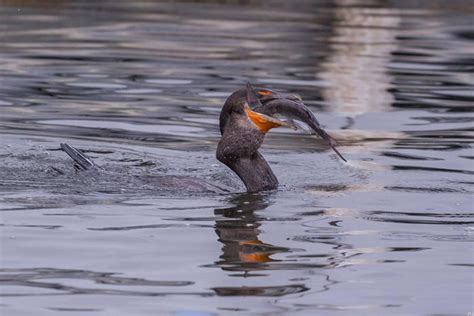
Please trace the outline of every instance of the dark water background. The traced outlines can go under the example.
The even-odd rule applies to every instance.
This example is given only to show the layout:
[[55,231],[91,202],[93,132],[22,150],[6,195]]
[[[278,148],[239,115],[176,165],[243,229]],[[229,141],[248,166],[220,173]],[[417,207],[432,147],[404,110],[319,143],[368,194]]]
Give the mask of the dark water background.
[[[153,1],[12,1],[0,1],[0,208],[1,212],[0,307],[1,315],[244,315],[468,315],[473,309],[474,222],[473,201],[474,7],[470,1],[219,1],[162,3]],[[343,164],[317,138],[283,129],[270,132],[262,150],[282,184],[279,191],[248,196],[235,176],[215,160],[214,153],[219,137],[217,119],[225,97],[249,80],[257,86],[299,94],[337,140],[349,163]],[[230,188],[233,194],[189,193],[189,186],[155,186],[155,175],[190,176]],[[88,172],[76,174],[69,159],[58,148],[65,141],[84,150],[106,171],[100,175]]]

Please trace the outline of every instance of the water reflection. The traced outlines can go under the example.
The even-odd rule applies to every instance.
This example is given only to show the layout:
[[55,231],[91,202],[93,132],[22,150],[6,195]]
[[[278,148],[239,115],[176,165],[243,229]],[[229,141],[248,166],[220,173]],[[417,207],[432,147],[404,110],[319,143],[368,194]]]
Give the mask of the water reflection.
[[[389,258],[374,259],[367,255],[376,254],[386,254],[396,252],[408,252],[421,251],[429,248],[409,247],[358,247],[349,242],[351,234],[344,232],[338,225],[338,221],[330,221],[327,226],[312,226],[312,222],[304,222],[301,227],[305,228],[306,234],[291,237],[293,242],[314,244],[310,248],[316,248],[319,252],[307,252],[308,247],[300,248],[290,248],[280,245],[275,245],[261,239],[262,226],[268,222],[278,221],[278,218],[267,217],[266,209],[274,204],[271,194],[243,194],[236,196],[229,200],[231,207],[214,209],[214,213],[217,217],[214,228],[219,240],[222,245],[220,259],[208,267],[218,267],[225,271],[231,272],[228,277],[246,278],[253,277],[263,278],[264,285],[258,286],[248,286],[254,284],[250,279],[241,286],[221,286],[212,288],[218,296],[282,296],[311,290],[311,293],[329,291],[333,285],[339,282],[332,277],[329,271],[355,265],[403,263],[404,260]],[[306,270],[312,277],[311,286],[305,283],[266,286],[266,282],[274,277],[273,271]],[[325,211],[301,213],[303,217],[323,216]],[[292,280],[297,282],[306,281],[305,277]],[[321,223],[318,219],[315,223]]]
[[[358,114],[386,110],[394,100],[389,90],[391,79],[385,66],[390,62],[391,53],[397,48],[397,37],[401,20],[400,13],[397,9],[357,7],[347,6],[347,1],[336,0],[334,10],[333,36],[330,40],[330,45],[332,52],[322,66],[322,72],[318,75],[326,81],[329,85],[322,90],[323,97],[333,105],[331,110],[341,113],[347,113],[353,116]],[[383,1],[372,1],[379,4]]]
[[235,205],[227,208],[216,209],[214,213],[226,218],[222,220],[216,220],[215,229],[216,233],[219,237],[218,241],[223,244],[222,251],[221,260],[215,263],[226,271],[239,271],[244,273],[233,275],[246,277],[255,276],[260,276],[263,274],[254,274],[251,272],[263,270],[269,266],[265,263],[276,261],[270,257],[277,253],[290,252],[288,248],[276,246],[263,242],[259,238],[261,222],[262,218],[258,216],[255,212],[265,209],[272,204],[265,194],[243,194],[233,198],[230,202]]
[[[267,276],[267,274],[254,272],[265,270],[269,268],[268,263],[278,261],[270,257],[275,254],[289,252],[290,249],[263,242],[259,237],[262,218],[258,216],[255,212],[263,210],[272,204],[268,196],[264,194],[243,194],[237,196],[230,200],[233,206],[226,208],[215,209],[214,214],[225,217],[225,219],[220,220],[216,220],[215,229],[216,233],[219,237],[218,241],[223,244],[220,260],[214,263],[226,271],[240,272],[230,275],[234,277],[248,277]],[[304,284],[290,284],[282,286],[262,286],[254,287],[250,286],[232,287],[214,287],[213,290],[220,296],[282,296],[302,292],[309,290]]]
[[[75,294],[115,295],[161,296],[175,293],[160,292],[156,290],[143,290],[150,286],[153,289],[156,287],[185,287],[195,284],[191,281],[158,281],[135,278],[120,277],[113,273],[82,270],[49,268],[24,268],[22,269],[0,269],[0,284],[3,286],[10,286],[23,287],[27,288],[29,292],[25,292],[0,294],[0,296],[31,296]],[[200,295],[200,293],[187,293],[193,295]],[[45,289],[41,292],[32,290]],[[106,286],[121,286],[119,288]],[[203,295],[208,295],[208,293],[201,293]],[[74,280],[77,282],[70,282]]]

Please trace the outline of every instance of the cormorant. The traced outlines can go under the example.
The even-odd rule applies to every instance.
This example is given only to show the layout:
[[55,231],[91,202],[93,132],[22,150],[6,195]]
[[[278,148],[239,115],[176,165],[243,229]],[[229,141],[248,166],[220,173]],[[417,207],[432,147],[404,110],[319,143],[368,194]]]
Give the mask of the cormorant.
[[[291,94],[282,94],[266,89],[254,89],[248,82],[247,86],[232,93],[227,99],[221,111],[219,121],[220,132],[222,136],[218,144],[216,152],[216,158],[228,167],[240,177],[249,193],[277,189],[278,181],[270,167],[258,150],[262,144],[266,134],[270,129],[283,126],[296,128],[294,120],[305,123],[312,131],[320,136],[337,154],[342,160],[346,161],[335,147],[338,143],[324,131],[312,112],[306,107],[299,96]],[[97,168],[93,161],[77,149],[67,144],[61,144],[61,148],[75,161],[77,168],[82,169]],[[276,117],[281,115],[286,119],[280,119]]]

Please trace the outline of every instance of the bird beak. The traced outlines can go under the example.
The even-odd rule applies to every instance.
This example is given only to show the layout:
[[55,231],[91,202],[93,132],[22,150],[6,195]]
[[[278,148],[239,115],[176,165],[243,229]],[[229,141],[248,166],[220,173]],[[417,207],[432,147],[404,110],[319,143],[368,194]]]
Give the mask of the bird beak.
[[295,127],[288,122],[284,121],[278,119],[265,114],[257,112],[251,109],[254,109],[264,107],[260,101],[258,93],[264,90],[256,92],[250,84],[251,83],[247,83],[246,90],[247,88],[247,102],[244,106],[246,115],[257,127],[263,134],[267,133],[270,129],[284,126],[296,129]]
[[258,112],[253,111],[247,103],[245,105],[245,112],[247,116],[257,127],[262,133],[266,134],[270,129],[285,126],[285,127],[294,128],[290,123],[272,117]]

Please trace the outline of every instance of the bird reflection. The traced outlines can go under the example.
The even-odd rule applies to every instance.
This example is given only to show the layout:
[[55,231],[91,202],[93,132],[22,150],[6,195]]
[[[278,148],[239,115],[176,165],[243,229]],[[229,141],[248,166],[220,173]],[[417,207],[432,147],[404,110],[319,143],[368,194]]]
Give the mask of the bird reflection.
[[[214,263],[226,271],[233,271],[238,273],[231,276],[242,277],[261,276],[266,275],[252,272],[270,269],[270,263],[279,261],[272,258],[272,255],[277,253],[290,252],[288,248],[276,246],[263,242],[259,238],[261,222],[263,218],[254,213],[257,211],[263,210],[272,204],[269,200],[267,195],[261,194],[243,194],[237,196],[230,201],[233,205],[227,208],[215,209],[215,215],[225,218],[216,220],[215,229],[221,243],[223,244],[220,260]],[[275,297],[304,292],[310,289],[303,284],[285,284],[287,285],[269,286],[240,286],[218,287],[212,288],[218,296],[271,296]]]
[[216,220],[215,230],[219,238],[218,240],[223,244],[222,253],[219,261],[215,263],[224,270],[231,271],[241,271],[244,273],[235,276],[255,276],[258,274],[251,274],[252,271],[264,270],[268,267],[268,263],[278,261],[270,257],[276,253],[289,252],[288,248],[276,246],[264,242],[259,239],[261,220],[263,219],[254,212],[266,209],[271,203],[266,195],[262,194],[241,194],[229,201],[235,206],[215,210],[215,215],[223,216],[226,219]]
[[[268,276],[264,273],[273,270],[290,270],[301,269],[308,270],[312,279],[320,278],[320,286],[312,289],[313,293],[327,291],[338,281],[331,280],[329,274],[319,270],[322,268],[334,268],[337,260],[331,255],[324,256],[323,260],[327,260],[327,263],[309,263],[313,258],[296,257],[289,259],[279,260],[271,257],[278,253],[289,253],[295,251],[294,249],[273,245],[260,240],[259,236],[261,232],[260,227],[266,218],[258,215],[258,211],[264,210],[272,204],[268,194],[240,194],[229,201],[234,205],[227,208],[215,209],[214,213],[220,218],[216,220],[215,229],[219,241],[223,244],[222,253],[215,265],[226,271],[234,272],[231,277],[249,277]],[[304,283],[300,283],[304,279],[299,279],[287,284],[283,284],[264,286],[228,286],[211,288],[218,296],[271,296],[276,297],[305,292],[311,289]],[[325,240],[321,242],[327,243],[329,241]],[[298,262],[301,258],[302,262]]]

